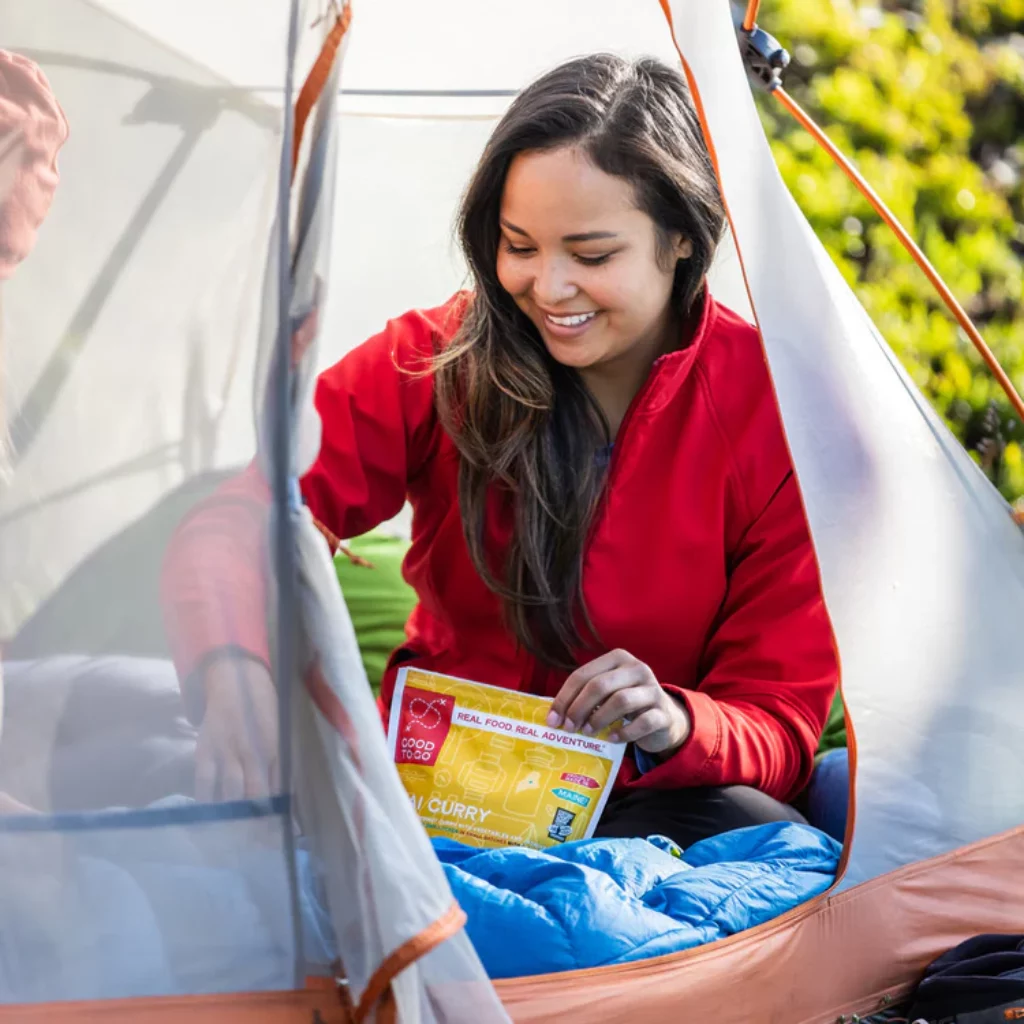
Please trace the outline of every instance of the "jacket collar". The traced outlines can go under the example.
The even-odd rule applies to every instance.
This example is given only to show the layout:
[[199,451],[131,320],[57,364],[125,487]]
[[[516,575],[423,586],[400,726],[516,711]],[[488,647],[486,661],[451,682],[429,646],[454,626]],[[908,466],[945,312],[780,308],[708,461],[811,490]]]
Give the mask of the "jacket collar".
[[690,332],[690,341],[685,346],[663,355],[656,359],[642,389],[643,399],[635,411],[635,415],[644,415],[659,411],[668,403],[687,379],[701,353],[713,334],[719,311],[719,306],[705,281],[701,295],[683,331]]

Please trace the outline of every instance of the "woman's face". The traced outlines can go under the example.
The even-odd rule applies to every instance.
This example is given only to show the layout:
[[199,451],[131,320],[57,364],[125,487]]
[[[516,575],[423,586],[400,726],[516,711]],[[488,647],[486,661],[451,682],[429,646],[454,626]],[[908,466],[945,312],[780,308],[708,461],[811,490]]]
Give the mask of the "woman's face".
[[630,184],[598,169],[578,149],[566,147],[553,150],[519,154],[510,165],[501,202],[501,238],[496,266],[500,283],[534,324],[554,360],[582,371],[631,363],[638,357],[652,360],[666,342],[672,323],[670,304],[676,259],[692,255],[692,244],[681,238],[673,239],[673,259],[659,261],[657,229],[651,218],[636,207]]

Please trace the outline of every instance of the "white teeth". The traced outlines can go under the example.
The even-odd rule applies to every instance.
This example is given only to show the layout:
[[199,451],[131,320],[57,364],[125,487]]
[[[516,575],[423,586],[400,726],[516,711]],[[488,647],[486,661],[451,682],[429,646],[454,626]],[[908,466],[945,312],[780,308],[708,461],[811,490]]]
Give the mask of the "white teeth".
[[596,311],[584,314],[562,317],[548,316],[549,321],[556,325],[569,327],[581,325],[596,316]]

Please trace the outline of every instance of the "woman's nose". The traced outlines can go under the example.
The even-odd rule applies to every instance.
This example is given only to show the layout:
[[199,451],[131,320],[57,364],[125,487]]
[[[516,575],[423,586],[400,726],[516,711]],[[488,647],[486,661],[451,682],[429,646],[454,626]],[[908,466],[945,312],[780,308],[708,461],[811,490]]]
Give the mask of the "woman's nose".
[[555,258],[539,262],[537,275],[534,281],[534,295],[540,305],[552,308],[575,297],[579,290],[572,280],[571,269],[563,260]]

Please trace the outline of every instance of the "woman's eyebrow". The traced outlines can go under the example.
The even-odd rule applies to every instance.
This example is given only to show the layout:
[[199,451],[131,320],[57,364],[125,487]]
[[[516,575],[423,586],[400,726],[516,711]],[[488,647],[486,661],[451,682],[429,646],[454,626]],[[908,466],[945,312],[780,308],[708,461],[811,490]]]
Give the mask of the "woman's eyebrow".
[[619,237],[617,233],[606,231],[594,231],[563,236],[562,242],[583,242],[597,240],[615,239]]
[[502,227],[511,232],[526,237],[530,237],[528,232],[503,218],[500,218],[500,223]]
[[[618,233],[606,231],[594,231],[563,236],[562,242],[580,242],[615,239],[619,237]],[[499,221],[505,229],[521,236],[530,237],[528,232],[503,218]]]

